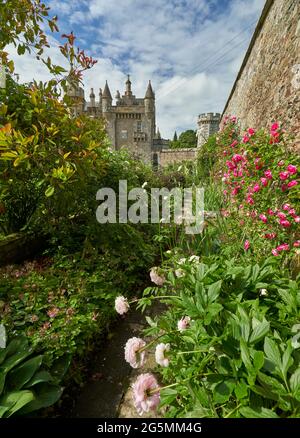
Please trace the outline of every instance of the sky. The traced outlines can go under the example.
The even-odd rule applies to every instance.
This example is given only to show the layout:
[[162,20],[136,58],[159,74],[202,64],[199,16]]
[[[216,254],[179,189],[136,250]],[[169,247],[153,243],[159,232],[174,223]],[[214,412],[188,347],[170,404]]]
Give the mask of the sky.
[[[144,97],[149,79],[151,80],[156,97],[157,125],[164,138],[172,138],[175,130],[179,133],[187,129],[197,129],[197,115],[206,112],[222,112],[248,46],[265,1],[261,0],[46,0],[45,2],[51,9],[51,13],[58,16],[59,33],[48,35],[51,46],[48,52],[54,63],[61,63],[61,56],[57,46],[62,43],[59,35],[73,31],[77,38],[75,43],[99,61],[95,66],[84,74],[85,99],[89,100],[90,88],[93,87],[97,98],[100,86],[102,89],[107,79],[113,98],[118,89],[122,95],[125,89],[126,74],[131,74],[132,90],[137,97]],[[31,55],[17,56],[14,48],[9,48],[22,83],[33,79],[45,81],[49,79],[48,70]]]

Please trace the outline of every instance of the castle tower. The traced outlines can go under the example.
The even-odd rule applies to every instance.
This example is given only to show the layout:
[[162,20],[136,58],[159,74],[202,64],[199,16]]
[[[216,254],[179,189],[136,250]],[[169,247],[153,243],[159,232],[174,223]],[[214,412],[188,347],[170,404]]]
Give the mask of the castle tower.
[[[116,92],[114,105],[113,100],[107,81],[103,90],[99,89],[99,104],[95,99],[94,89],[91,89],[89,102],[85,102],[83,89],[77,88],[71,93],[77,106],[74,104],[77,114],[86,114],[91,117],[104,119],[106,130],[112,146],[115,150],[126,149],[135,157],[145,162],[151,163],[151,159],[156,135],[155,110],[155,97],[150,80],[144,97],[136,97],[132,90],[132,85],[129,74],[125,83],[125,93],[121,96],[119,91]],[[159,130],[157,134],[159,138],[160,136]],[[156,141],[164,141],[160,138]]]
[[85,101],[84,92],[83,88],[78,85],[71,84],[67,84],[67,96],[71,99],[72,103],[72,114],[75,116],[79,115],[83,113],[85,109]]
[[131,83],[130,79],[130,75],[128,75],[126,83],[126,87],[125,96],[130,97],[132,96]]
[[93,88],[91,88],[90,97],[90,103],[91,107],[95,107],[96,106],[95,103],[95,96]]
[[149,81],[145,96],[145,110],[147,115],[147,113],[149,114],[154,112],[155,110],[155,96],[152,88],[151,81]]
[[100,87],[99,92],[99,107],[102,111],[102,90]]
[[219,130],[219,126],[221,118],[221,117],[220,113],[203,113],[198,116],[198,125],[197,136],[198,138],[197,143],[197,147],[201,147],[208,139],[208,138]]
[[106,82],[102,95],[102,112],[105,113],[110,111],[112,104],[112,98],[111,94],[107,81]]
[[117,105],[118,103],[119,102],[121,98],[119,90],[117,90],[115,97]]

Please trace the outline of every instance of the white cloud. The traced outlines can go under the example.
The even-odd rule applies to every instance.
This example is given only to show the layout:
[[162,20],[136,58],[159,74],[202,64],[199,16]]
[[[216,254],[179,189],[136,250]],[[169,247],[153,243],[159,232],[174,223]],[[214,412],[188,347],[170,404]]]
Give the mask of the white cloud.
[[[84,49],[100,62],[84,76],[86,99],[89,95],[89,88],[93,86],[96,96],[107,78],[113,97],[117,88],[123,93],[127,73],[131,74],[134,93],[139,97],[144,96],[148,80],[151,79],[157,98],[157,123],[163,136],[172,137],[175,129],[178,131],[190,128],[196,128],[196,118],[199,113],[209,111],[222,111],[253,31],[255,23],[264,4],[264,0],[231,0],[224,5],[223,0],[134,0],[50,0],[49,3],[54,14],[58,14],[63,32],[73,30],[78,37],[79,44],[84,45]],[[39,79],[46,80],[47,71],[27,55],[16,59],[16,64],[23,80]],[[51,49],[51,56],[57,61],[61,60],[57,49]]]

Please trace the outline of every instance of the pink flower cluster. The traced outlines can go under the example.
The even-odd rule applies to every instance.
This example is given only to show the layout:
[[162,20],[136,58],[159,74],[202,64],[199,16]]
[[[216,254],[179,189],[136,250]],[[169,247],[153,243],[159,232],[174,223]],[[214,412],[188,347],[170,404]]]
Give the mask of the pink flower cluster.
[[[251,218],[251,224],[261,223],[260,227],[265,228],[261,237],[272,240],[283,236],[288,233],[294,234],[294,226],[300,222],[300,217],[289,203],[284,203],[281,210],[277,208],[268,208],[267,212],[258,212],[257,208],[274,194],[274,199],[282,197],[281,193],[289,190],[298,185],[296,177],[298,172],[297,165],[281,160],[272,164],[272,157],[267,163],[258,153],[254,154],[257,139],[251,140],[255,133],[254,128],[249,128],[244,135],[241,142],[233,138],[232,131],[228,131],[232,141],[226,151],[226,170],[220,175],[226,187],[223,191],[228,206],[221,211],[224,217],[230,216],[236,209],[238,204],[238,215]],[[273,123],[270,129],[271,144],[278,143],[281,139],[281,132],[278,123]],[[282,251],[288,251],[296,245],[280,243],[272,252],[276,256]],[[250,250],[250,240],[244,240],[244,251]],[[245,219],[238,218],[241,226],[245,226]]]

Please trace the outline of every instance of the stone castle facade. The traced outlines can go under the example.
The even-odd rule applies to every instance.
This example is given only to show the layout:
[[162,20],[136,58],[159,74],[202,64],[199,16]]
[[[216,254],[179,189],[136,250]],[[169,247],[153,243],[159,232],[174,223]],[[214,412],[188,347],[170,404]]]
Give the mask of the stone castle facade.
[[155,159],[154,155],[166,146],[166,141],[161,139],[159,131],[156,132],[155,95],[150,80],[147,89],[144,98],[137,98],[132,92],[130,78],[128,74],[124,95],[121,96],[118,90],[115,97],[115,105],[113,105],[113,100],[107,81],[103,91],[100,89],[98,100],[97,101],[93,89],[91,89],[89,102],[85,102],[84,91],[82,88],[69,88],[68,94],[71,98],[73,102],[73,111],[75,115],[82,114],[86,114],[91,117],[98,118],[104,118],[108,135],[115,150],[126,148],[138,159],[150,164]]
[[217,132],[218,132],[221,119],[221,117],[220,113],[203,113],[198,116],[197,143],[197,147],[201,147],[208,139],[211,135]]

